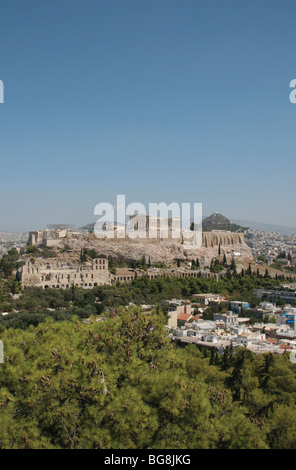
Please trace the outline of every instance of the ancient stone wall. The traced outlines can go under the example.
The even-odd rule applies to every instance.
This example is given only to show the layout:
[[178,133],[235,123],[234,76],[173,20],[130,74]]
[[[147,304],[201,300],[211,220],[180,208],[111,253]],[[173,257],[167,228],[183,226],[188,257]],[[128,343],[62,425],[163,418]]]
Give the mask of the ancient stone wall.
[[74,283],[74,286],[86,288],[92,288],[97,285],[107,284],[111,284],[111,275],[108,269],[108,261],[104,258],[98,258],[89,263],[78,264],[62,262],[57,260],[51,260],[48,262],[43,260],[36,260],[35,262],[27,261],[20,269],[18,275],[23,287],[27,287],[34,286],[46,288],[70,288]]
[[212,248],[219,245],[224,246],[239,244],[244,244],[245,242],[243,233],[235,233],[228,231],[213,231],[209,232],[203,232],[202,237],[202,245],[207,248]]
[[[185,231],[180,231],[180,237],[176,238],[173,238],[171,229],[168,232],[168,236],[162,236],[161,232],[156,234],[158,235],[153,238],[149,238],[149,232],[141,231],[138,234],[136,230],[134,233],[134,238],[130,238],[127,234],[124,238],[115,236],[112,238],[102,237],[103,240],[107,240],[119,242],[131,242],[145,244],[158,244],[163,241],[167,243],[178,244],[185,244],[191,241],[194,242],[197,232],[192,232],[186,231],[186,238],[183,236]],[[202,241],[201,245],[207,248],[212,248],[220,245],[223,246],[228,246],[238,244],[244,244],[244,233],[235,233],[228,231],[212,231],[210,232],[202,232]],[[190,238],[190,233],[193,236]]]
[[29,232],[29,236],[28,245],[31,245],[39,247],[49,247],[54,246],[60,243],[65,238],[71,235],[67,229],[45,229],[47,230],[31,231]]

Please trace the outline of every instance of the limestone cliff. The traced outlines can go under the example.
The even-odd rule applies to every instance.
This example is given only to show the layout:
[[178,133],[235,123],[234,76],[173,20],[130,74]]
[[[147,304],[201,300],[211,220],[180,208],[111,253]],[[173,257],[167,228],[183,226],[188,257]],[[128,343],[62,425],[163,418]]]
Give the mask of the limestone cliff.
[[153,240],[154,241],[135,239],[136,240],[124,239],[97,239],[93,234],[80,236],[76,235],[66,239],[61,242],[61,247],[67,245],[74,251],[79,251],[82,249],[95,249],[100,255],[107,256],[121,256],[130,259],[139,260],[143,255],[152,262],[157,263],[161,262],[167,264],[171,264],[175,259],[186,260],[199,259],[202,265],[209,265],[212,259],[218,257],[219,249],[222,257],[225,253],[228,259],[234,256],[239,260],[252,259],[251,249],[246,244],[242,233],[237,234],[222,231],[216,232],[204,232],[202,246],[198,249],[178,243]]

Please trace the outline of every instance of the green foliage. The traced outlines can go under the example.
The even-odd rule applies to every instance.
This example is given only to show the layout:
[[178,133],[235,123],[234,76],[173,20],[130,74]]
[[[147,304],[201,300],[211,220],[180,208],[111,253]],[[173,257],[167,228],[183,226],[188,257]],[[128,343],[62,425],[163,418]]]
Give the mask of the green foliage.
[[21,264],[22,263],[17,263],[18,260],[20,255],[19,254],[16,249],[10,249],[7,254],[3,255],[3,256],[0,260],[0,273],[3,277],[7,279],[8,278],[12,275],[13,270],[18,268]]
[[258,261],[265,262],[265,258],[263,256],[259,255],[257,258]]
[[43,247],[41,251],[41,255],[42,257],[47,259],[48,258],[53,258],[58,254],[50,247]]
[[[44,320],[48,316],[52,317],[52,313],[46,309],[63,310],[66,316],[78,315],[83,317],[96,313],[100,314],[107,309],[127,305],[131,303],[138,305],[146,304],[163,305],[164,299],[181,298],[189,298],[195,293],[201,293],[212,292],[221,294],[229,300],[249,301],[252,307],[258,305],[259,299],[253,296],[254,287],[267,287],[278,286],[280,282],[273,279],[257,278],[253,276],[231,276],[220,279],[212,278],[207,279],[202,277],[192,278],[166,277],[158,277],[151,280],[146,276],[139,276],[130,283],[118,283],[114,285],[107,285],[97,286],[90,290],[86,290],[72,286],[70,289],[57,289],[27,288],[22,291],[19,283],[13,275],[0,282],[0,311],[9,312],[18,311],[22,313],[34,312],[43,315],[34,317]],[[18,322],[12,318],[13,316],[0,317],[0,323],[8,327],[17,327]],[[214,313],[226,306],[222,305],[218,308],[210,307],[204,315],[210,320]],[[21,324],[21,328],[26,328],[25,318],[29,318],[24,314]],[[20,299],[13,299],[10,294],[16,294],[21,293]],[[62,318],[59,313],[58,318]]]
[[[221,369],[219,358],[215,356],[215,365],[210,364],[214,356],[204,358],[195,346],[177,350],[168,339],[163,326],[165,319],[159,311],[154,310],[149,314],[142,312],[136,307],[111,311],[102,322],[97,322],[93,316],[88,324],[72,317],[72,321],[56,322],[50,318],[36,327],[32,326],[25,331],[8,329],[1,336],[5,349],[5,363],[1,365],[0,388],[0,448],[53,448],[136,449],[143,448],[156,449],[265,448],[269,444],[281,445],[285,431],[284,422],[279,433],[272,422],[268,424],[267,433],[258,426],[257,420],[251,421],[247,406],[234,403],[231,391],[225,386],[230,373]],[[276,424],[282,417],[276,409],[273,415]],[[290,413],[289,423],[293,425],[294,415]]]
[[94,249],[89,249],[86,254],[92,259],[95,259],[99,257],[97,256],[99,256],[97,251]]
[[40,250],[35,246],[32,245],[28,246],[26,250],[26,254],[39,254],[40,252]]
[[85,249],[81,249],[80,254],[80,262],[82,263],[87,262],[87,250]]
[[[201,352],[193,345],[177,350],[167,337],[164,327],[166,319],[162,309],[158,306],[149,314],[142,312],[140,307],[123,308],[122,305],[147,303],[157,305],[162,304],[164,299],[188,297],[195,293],[215,292],[224,295],[229,299],[254,301],[253,288],[279,285],[278,281],[246,273],[244,277],[236,275],[220,279],[161,277],[151,280],[146,276],[139,277],[132,282],[108,286],[98,286],[90,291],[75,287],[66,290],[33,288],[25,289],[17,299],[10,294],[20,292],[20,286],[12,276],[0,281],[0,309],[10,314],[0,318],[0,338],[4,343],[5,363],[0,365],[0,448],[88,448],[105,449],[128,448],[171,449],[194,448],[214,449],[295,448],[296,410],[296,366],[290,362],[288,356],[254,355],[243,347],[234,351],[231,345],[220,357],[214,350]],[[4,259],[13,267],[18,260],[18,254],[12,251]],[[210,318],[216,309],[222,306],[209,308],[207,313]],[[102,321],[98,321],[97,314],[103,314]]]

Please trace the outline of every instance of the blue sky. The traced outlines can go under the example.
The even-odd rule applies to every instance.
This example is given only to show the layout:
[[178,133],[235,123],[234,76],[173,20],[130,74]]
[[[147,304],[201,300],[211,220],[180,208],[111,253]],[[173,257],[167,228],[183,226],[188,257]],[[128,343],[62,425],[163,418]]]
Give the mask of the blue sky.
[[243,219],[296,227],[295,143],[296,105],[289,102],[289,82],[296,77],[296,31],[295,24],[296,4],[294,0],[160,0],[21,0],[2,0],[0,7],[0,77],[5,87],[5,103],[0,105],[0,154],[1,158],[0,231],[18,231],[44,227],[48,223],[71,223],[79,225],[96,220],[93,207],[100,202],[116,203],[116,194],[125,194],[128,202],[202,202],[204,215],[217,211],[233,219]]

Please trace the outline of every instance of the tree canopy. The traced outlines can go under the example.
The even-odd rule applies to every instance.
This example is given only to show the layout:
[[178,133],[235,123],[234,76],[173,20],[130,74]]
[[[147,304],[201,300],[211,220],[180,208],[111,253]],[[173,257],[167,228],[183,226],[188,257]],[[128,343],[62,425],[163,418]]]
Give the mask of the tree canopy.
[[236,352],[226,351],[223,356],[202,354],[195,346],[177,349],[168,338],[164,327],[165,319],[161,311],[153,310],[149,315],[137,307],[112,309],[102,322],[92,315],[87,321],[74,316],[68,321],[55,321],[49,318],[37,326],[29,326],[26,330],[9,328],[1,333],[4,349],[4,364],[0,364],[0,448],[93,448],[97,449],[148,448],[186,449],[191,448],[223,449],[249,448],[292,448],[295,444],[296,409],[295,400],[296,383],[295,366],[285,357],[255,356],[243,348]]

